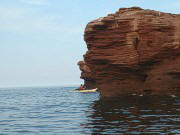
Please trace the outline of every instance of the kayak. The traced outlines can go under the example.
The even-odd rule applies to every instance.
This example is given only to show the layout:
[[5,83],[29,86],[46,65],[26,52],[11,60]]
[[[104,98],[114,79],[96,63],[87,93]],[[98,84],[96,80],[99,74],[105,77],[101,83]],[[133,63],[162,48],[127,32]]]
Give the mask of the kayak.
[[75,90],[72,92],[97,92],[98,89],[96,87],[95,89],[91,89],[83,90]]

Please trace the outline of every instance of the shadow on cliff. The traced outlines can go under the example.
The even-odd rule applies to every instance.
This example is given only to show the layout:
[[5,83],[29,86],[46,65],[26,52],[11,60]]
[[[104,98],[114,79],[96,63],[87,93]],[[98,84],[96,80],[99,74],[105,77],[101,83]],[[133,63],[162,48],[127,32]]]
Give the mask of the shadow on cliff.
[[82,125],[86,132],[93,134],[149,134],[153,134],[168,133],[173,134],[180,133],[179,127],[180,123],[180,97],[172,97],[146,96],[142,97],[136,96],[123,96],[123,97],[107,99],[101,99],[95,102],[90,106],[90,110],[93,110],[90,114],[87,110],[86,114],[89,120],[84,124]]

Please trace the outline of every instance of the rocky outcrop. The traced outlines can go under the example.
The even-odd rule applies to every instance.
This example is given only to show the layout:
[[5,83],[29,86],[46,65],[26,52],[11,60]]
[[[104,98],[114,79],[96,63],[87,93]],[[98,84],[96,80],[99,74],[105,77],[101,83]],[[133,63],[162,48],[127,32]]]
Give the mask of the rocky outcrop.
[[85,62],[83,61],[79,61],[81,62],[78,62],[79,67],[81,71],[81,77],[79,78],[84,79],[84,87],[88,89],[93,89],[97,87],[96,84],[96,82],[92,72]]
[[84,57],[84,62],[80,62],[80,68],[82,72],[81,78],[87,80],[89,79],[94,81],[99,89],[103,96],[109,96],[121,94],[141,93],[156,94],[163,94],[176,92],[180,92],[180,15],[171,14],[159,12],[158,11],[146,10],[136,7],[130,8],[123,8],[114,14],[110,14],[106,17],[100,18],[89,23],[86,28],[84,38],[87,44],[88,50]]

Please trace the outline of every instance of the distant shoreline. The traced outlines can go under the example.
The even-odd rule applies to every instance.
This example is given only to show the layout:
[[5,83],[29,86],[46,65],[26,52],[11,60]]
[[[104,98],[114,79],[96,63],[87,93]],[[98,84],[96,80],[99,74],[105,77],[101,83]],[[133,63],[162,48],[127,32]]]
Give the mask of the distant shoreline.
[[1,87],[0,85],[0,89],[4,89],[13,88],[44,88],[51,87],[49,88],[56,87],[54,88],[59,87],[79,87],[80,85],[81,84],[77,84],[73,85],[50,85],[42,86],[44,85],[40,86],[3,86]]

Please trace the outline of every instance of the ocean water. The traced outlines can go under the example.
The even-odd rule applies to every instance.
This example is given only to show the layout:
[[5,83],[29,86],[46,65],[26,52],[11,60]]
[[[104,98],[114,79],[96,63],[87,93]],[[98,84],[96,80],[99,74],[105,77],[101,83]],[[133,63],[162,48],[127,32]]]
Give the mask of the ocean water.
[[154,97],[130,96],[107,99],[102,99],[98,93],[80,93],[70,92],[76,88],[70,87],[48,87],[46,88],[12,88],[0,89],[0,135],[75,135],[106,135],[141,134],[163,135],[172,134],[176,135],[180,133],[180,97],[174,95],[166,97]]

